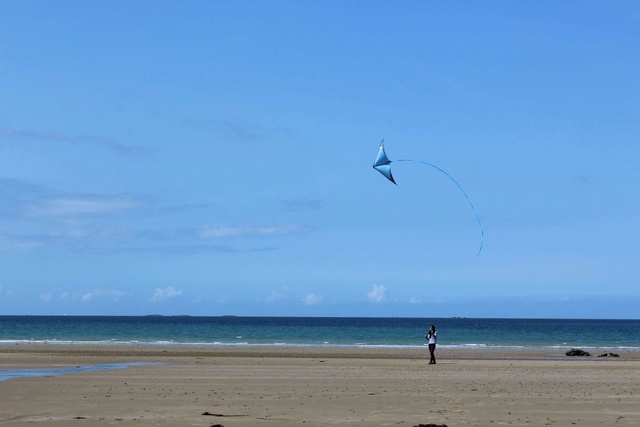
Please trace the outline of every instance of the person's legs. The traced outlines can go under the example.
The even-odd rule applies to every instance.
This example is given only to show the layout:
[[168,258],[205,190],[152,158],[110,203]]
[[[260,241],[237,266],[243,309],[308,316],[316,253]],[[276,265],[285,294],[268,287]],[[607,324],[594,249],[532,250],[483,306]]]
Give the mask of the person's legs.
[[436,362],[435,356],[434,354],[436,345],[434,344],[429,344],[430,360],[429,364],[435,364]]

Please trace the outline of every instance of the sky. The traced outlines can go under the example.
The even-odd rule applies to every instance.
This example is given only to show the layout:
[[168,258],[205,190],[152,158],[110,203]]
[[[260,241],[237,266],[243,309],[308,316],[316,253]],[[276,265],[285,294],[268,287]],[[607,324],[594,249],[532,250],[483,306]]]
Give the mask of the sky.
[[[636,1],[285,1],[57,1],[0,0],[0,315],[178,315],[607,318],[640,318],[640,4]],[[484,246],[479,256],[480,230],[466,198],[448,177],[423,163],[391,163],[397,187],[371,168],[382,138],[390,160],[410,159],[435,164],[456,179],[472,201],[484,229]]]

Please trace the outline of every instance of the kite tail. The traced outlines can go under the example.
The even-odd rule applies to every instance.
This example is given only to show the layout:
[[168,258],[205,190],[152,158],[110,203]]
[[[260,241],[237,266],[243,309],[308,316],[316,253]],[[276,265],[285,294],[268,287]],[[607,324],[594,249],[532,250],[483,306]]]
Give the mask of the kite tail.
[[475,208],[468,195],[456,180],[450,175],[445,171],[439,167],[433,164],[424,161],[407,159],[403,159],[401,160],[393,160],[396,162],[409,162],[420,163],[434,168],[439,171],[445,175],[455,184],[465,197],[477,221],[480,231],[481,236],[479,249],[476,256],[479,256],[483,248],[484,242],[484,231],[478,214]]

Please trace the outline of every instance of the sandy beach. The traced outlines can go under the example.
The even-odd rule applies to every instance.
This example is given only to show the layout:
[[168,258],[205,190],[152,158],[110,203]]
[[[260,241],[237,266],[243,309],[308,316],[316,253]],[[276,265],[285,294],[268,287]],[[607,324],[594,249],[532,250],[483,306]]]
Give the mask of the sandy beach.
[[49,345],[21,344],[0,346],[0,370],[89,366],[118,363],[155,362],[119,369],[17,378],[0,382],[0,425],[92,426],[97,425],[137,426],[413,426],[430,424],[456,426],[528,425],[533,426],[587,426],[640,425],[640,356],[638,352],[620,353],[620,358],[566,357],[564,353],[438,350],[438,365],[429,365],[426,349],[393,349],[257,347],[229,348]]

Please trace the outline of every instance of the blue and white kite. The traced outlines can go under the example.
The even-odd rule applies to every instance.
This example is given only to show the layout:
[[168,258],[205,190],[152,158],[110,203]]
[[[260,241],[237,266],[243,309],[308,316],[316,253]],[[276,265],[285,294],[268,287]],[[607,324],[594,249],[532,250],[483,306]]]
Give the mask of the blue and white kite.
[[[467,194],[454,178],[445,171],[437,166],[427,162],[417,160],[405,159],[400,160],[395,160],[395,162],[411,162],[423,164],[434,168],[448,177],[458,188],[463,194],[467,200],[474,214],[480,229],[480,244],[479,249],[476,255],[477,256],[481,253],[484,242],[484,233],[480,219],[470,199]],[[391,161],[387,156],[384,149],[384,138],[380,145],[378,153],[375,161],[372,167],[375,169],[387,178],[388,180],[397,185],[391,173]]]

